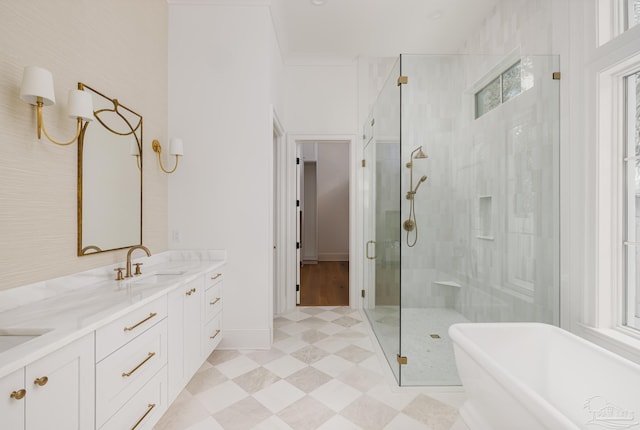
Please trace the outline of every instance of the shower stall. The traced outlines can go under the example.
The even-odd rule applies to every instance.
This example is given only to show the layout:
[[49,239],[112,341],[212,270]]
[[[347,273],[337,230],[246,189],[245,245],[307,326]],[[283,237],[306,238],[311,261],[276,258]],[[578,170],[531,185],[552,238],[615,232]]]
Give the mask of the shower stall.
[[447,328],[457,322],[534,321],[559,324],[559,120],[559,57],[512,54],[505,56],[451,55],[403,55],[398,58],[364,125],[364,306],[366,314],[399,385],[460,385]]

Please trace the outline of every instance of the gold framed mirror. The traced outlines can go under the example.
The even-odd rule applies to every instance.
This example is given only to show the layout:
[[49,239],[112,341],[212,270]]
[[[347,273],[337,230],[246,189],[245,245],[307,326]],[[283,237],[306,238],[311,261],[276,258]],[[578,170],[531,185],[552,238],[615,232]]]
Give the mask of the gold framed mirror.
[[78,141],[78,255],[81,256],[120,249],[142,244],[142,145],[143,117],[118,101],[107,96],[85,84],[79,82],[79,86],[92,95],[95,121],[87,122],[82,129]]

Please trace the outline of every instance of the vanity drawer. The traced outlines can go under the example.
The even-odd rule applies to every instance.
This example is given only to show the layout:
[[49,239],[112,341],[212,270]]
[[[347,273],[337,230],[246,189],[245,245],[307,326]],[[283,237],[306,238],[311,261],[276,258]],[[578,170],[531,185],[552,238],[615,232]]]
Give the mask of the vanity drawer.
[[222,310],[222,286],[223,286],[222,282],[219,282],[214,285],[208,288],[205,293],[205,322],[209,322],[212,318]]
[[96,421],[98,426],[102,425],[110,416],[124,404],[167,363],[167,320],[165,319],[140,335],[134,341],[127,344],[110,355],[96,365]]
[[219,344],[223,336],[221,322],[221,314],[218,314],[215,318],[205,325],[203,332],[203,348],[204,356],[208,357],[211,353]]
[[98,362],[117,349],[162,320],[167,316],[167,300],[165,295],[152,302],[127,314],[111,323],[96,330],[96,361]]
[[206,273],[205,282],[207,288],[208,288],[213,285],[220,283],[223,281],[224,275],[223,271],[221,267],[217,268],[210,271]]
[[128,400],[124,406],[115,413],[102,427],[98,426],[99,430],[111,430],[136,429],[136,430],[149,429],[158,421],[167,408],[166,384],[167,382],[167,370],[165,366],[146,384]]

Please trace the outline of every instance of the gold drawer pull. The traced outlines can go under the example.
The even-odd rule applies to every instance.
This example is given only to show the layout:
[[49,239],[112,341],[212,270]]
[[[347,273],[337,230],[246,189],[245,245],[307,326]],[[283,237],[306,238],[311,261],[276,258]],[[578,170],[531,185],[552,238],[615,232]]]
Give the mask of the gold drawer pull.
[[135,424],[131,429],[131,430],[135,430],[141,423],[149,414],[154,408],[155,408],[156,404],[148,404],[148,408],[146,412],[144,414]]
[[215,301],[210,302],[210,305],[214,305],[220,301],[222,299],[219,297],[214,300]]
[[33,383],[39,386],[43,386],[47,384],[48,382],[48,377],[46,376],[42,376],[44,377],[36,378]]
[[127,331],[131,331],[133,330],[142,324],[146,322],[151,319],[157,315],[157,313],[153,312],[151,313],[150,313],[148,317],[142,320],[134,325],[130,327],[125,327],[124,329],[125,333]]
[[196,288],[190,288],[192,289],[188,290],[185,294],[188,296],[189,296],[196,292]]
[[17,400],[20,400],[24,398],[26,394],[26,390],[24,389],[19,389],[21,390],[13,391],[9,397]]
[[215,280],[222,276],[222,273],[217,273],[215,276],[211,277],[211,280]]
[[217,337],[221,331],[221,330],[218,329],[213,336],[210,336],[210,339],[213,339]]
[[122,373],[122,377],[129,377],[148,361],[157,353],[154,352],[149,352],[147,357],[134,368],[130,371],[125,373]]

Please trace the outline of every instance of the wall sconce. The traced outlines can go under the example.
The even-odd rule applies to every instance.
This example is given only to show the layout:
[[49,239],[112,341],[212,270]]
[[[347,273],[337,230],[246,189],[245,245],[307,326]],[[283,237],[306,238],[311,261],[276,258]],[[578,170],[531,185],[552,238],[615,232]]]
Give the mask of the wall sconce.
[[40,140],[42,131],[50,141],[58,145],[69,145],[76,141],[80,134],[83,121],[93,121],[93,107],[92,98],[90,94],[83,91],[83,86],[79,82],[77,90],[69,90],[68,97],[67,111],[70,118],[77,118],[77,130],[75,135],[69,142],[60,142],[55,140],[48,134],[43,121],[43,106],[49,106],[55,104],[55,97],[53,84],[53,80],[51,72],[43,68],[32,66],[27,66],[24,70],[20,94],[21,99],[37,107],[37,135]]
[[176,159],[174,168],[171,170],[166,170],[163,165],[161,155],[162,147],[158,140],[152,140],[152,147],[153,151],[157,153],[159,164],[162,171],[168,174],[173,173],[177,169],[179,157],[184,155],[183,148],[183,143],[182,139],[178,138],[170,138],[170,146],[169,155],[175,155]]

